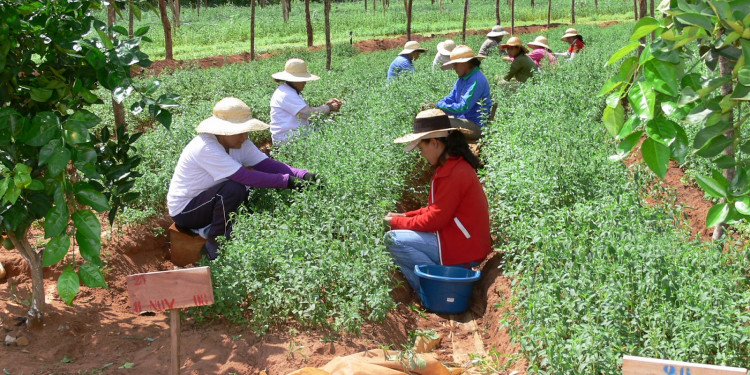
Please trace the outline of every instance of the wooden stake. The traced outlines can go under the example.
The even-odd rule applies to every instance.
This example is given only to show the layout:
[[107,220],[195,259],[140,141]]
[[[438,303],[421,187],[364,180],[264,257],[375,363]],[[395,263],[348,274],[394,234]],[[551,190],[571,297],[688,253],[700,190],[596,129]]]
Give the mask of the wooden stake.
[[180,371],[180,344],[179,340],[180,324],[180,320],[179,309],[171,309],[170,312],[170,325],[171,347],[170,375],[179,375]]

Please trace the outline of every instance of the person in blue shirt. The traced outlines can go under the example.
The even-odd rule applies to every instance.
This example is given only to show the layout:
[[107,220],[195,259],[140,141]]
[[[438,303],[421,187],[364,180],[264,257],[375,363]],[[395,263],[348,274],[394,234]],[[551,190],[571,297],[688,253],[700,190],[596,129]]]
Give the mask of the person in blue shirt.
[[481,137],[482,132],[481,128],[487,124],[492,105],[489,82],[480,70],[481,61],[485,56],[476,56],[471,48],[465,45],[459,45],[451,52],[450,61],[442,65],[443,70],[453,69],[457,73],[458,78],[451,92],[445,97],[436,103],[436,107],[442,110],[451,116],[451,126],[455,128],[461,128],[470,129],[472,133],[466,135],[467,140],[474,141]]
[[403,72],[413,71],[415,70],[413,62],[419,58],[420,54],[429,51],[426,49],[421,47],[419,43],[415,41],[408,41],[403,49],[390,65],[387,75],[387,78],[389,82]]

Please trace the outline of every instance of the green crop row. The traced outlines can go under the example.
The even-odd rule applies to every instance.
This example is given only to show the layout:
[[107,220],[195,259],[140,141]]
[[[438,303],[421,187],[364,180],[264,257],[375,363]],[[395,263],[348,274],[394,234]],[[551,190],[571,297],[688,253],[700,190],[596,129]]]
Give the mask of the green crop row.
[[[250,52],[250,32],[251,8],[228,5],[201,9],[199,16],[195,9],[184,7],[181,16],[181,27],[173,30],[174,55],[176,59],[189,59],[226,54]],[[363,2],[349,2],[333,3],[331,13],[331,31],[333,43],[339,45],[347,44],[349,40],[349,30],[353,32],[353,42],[388,36],[406,34],[406,19],[403,2],[394,1],[384,14],[379,1],[377,12],[372,12],[371,1],[366,14]],[[290,48],[305,48],[307,38],[303,3],[295,2],[288,23],[284,23],[281,16],[281,9],[278,3],[256,9],[256,52],[260,53]],[[431,2],[414,2],[412,32],[422,34],[455,32],[461,30],[463,19],[463,1],[443,1],[443,12],[440,11],[439,1]],[[632,2],[620,0],[601,0],[596,11],[593,1],[576,3],[576,15],[578,22],[617,19],[632,19]],[[143,12],[142,21],[135,21],[135,27],[150,26],[149,36],[155,42],[144,47],[144,51],[153,59],[164,59],[164,36],[159,15],[153,12]],[[516,3],[516,24],[546,24],[548,1],[537,1],[532,9],[530,1]],[[471,3],[467,29],[488,29],[495,24],[495,13],[494,2]],[[311,2],[311,16],[314,32],[314,46],[325,45],[323,3]],[[570,23],[570,2],[553,3],[552,22]],[[510,27],[510,6],[501,1],[501,20],[506,27]],[[106,19],[106,15],[102,13],[101,19]]]
[[648,206],[641,197],[656,176],[637,166],[629,169],[607,159],[615,150],[600,121],[604,99],[595,97],[602,84],[616,72],[617,67],[603,68],[605,60],[625,42],[631,27],[619,26],[599,31],[578,60],[517,90],[498,113],[493,129],[482,150],[486,160],[484,178],[497,238],[504,239],[497,245],[504,254],[506,272],[514,278],[513,313],[506,321],[529,361],[529,372],[547,374],[617,374],[624,354],[747,367],[750,338],[750,277],[750,251],[730,243],[703,243],[689,239],[689,232],[678,224],[679,206]]

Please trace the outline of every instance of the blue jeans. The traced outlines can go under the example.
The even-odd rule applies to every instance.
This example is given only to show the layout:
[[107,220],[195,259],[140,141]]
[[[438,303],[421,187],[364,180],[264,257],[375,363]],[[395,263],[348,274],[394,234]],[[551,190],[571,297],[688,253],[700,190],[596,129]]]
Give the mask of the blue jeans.
[[419,280],[414,271],[415,265],[433,265],[440,264],[438,246],[438,242],[436,234],[431,232],[421,232],[409,230],[390,230],[385,235],[385,241],[387,249],[411,286],[416,291],[420,291],[420,285]]

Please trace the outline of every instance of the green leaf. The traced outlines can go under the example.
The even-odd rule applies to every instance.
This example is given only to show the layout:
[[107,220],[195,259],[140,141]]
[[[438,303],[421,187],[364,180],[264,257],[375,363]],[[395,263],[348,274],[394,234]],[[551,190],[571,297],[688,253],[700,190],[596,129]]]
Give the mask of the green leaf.
[[83,127],[87,129],[90,129],[100,124],[101,120],[98,116],[84,109],[79,109],[64,122],[70,126],[70,127],[75,128]]
[[80,210],[73,214],[72,216],[76,230],[75,236],[78,243],[81,254],[84,259],[99,266],[104,266],[100,258],[101,240],[101,225],[95,214],[89,210]]
[[673,64],[654,59],[645,64],[643,72],[646,79],[654,84],[654,89],[667,95],[676,96],[680,93],[676,77],[678,64]]
[[86,61],[96,70],[100,70],[105,68],[107,59],[105,55],[99,50],[95,48],[87,50],[85,57]]
[[675,139],[670,145],[671,157],[679,163],[683,163],[690,150],[689,140],[684,129],[680,125],[675,125],[676,135]]
[[620,131],[624,122],[624,109],[622,105],[618,101],[617,107],[613,108],[609,106],[605,107],[602,119],[607,130],[612,137],[615,137]]
[[642,82],[637,82],[639,84],[633,85],[628,95],[630,101],[633,105],[633,110],[641,119],[648,120],[652,119],[654,115],[655,99],[655,95],[653,89],[648,83]]
[[142,36],[147,34],[149,30],[150,26],[139,27],[134,33],[134,36]]
[[112,96],[115,101],[119,104],[120,104],[131,94],[133,90],[133,86],[122,87],[124,86],[117,86],[112,92]]
[[30,93],[31,99],[37,102],[41,102],[43,103],[48,101],[51,97],[53,93],[53,90],[41,88],[31,88]]
[[91,185],[85,182],[79,182],[74,185],[75,197],[82,204],[91,206],[95,210],[100,212],[109,210],[110,208],[108,200],[102,193],[98,191]]
[[616,160],[620,160],[627,156],[638,143],[643,135],[643,131],[636,131],[624,138],[622,140],[616,147],[617,154],[609,159]]
[[629,54],[638,48],[641,44],[636,40],[635,42],[632,42],[626,45],[614,53],[607,62],[604,66],[608,66],[621,59]]
[[742,196],[737,199],[734,203],[735,208],[740,214],[745,215],[750,215],[750,197],[746,196]]
[[80,287],[80,282],[77,274],[69,264],[64,269],[57,282],[57,289],[59,295],[67,305],[72,306],[74,298],[76,297]]
[[32,179],[31,183],[26,187],[26,189],[34,191],[37,191],[44,190],[45,186],[44,185],[41,181],[36,179]]
[[[745,59],[745,64],[750,64],[750,40],[747,39],[749,38],[744,38],[739,40],[742,51],[742,53]],[[745,34],[747,34],[747,27],[750,27],[750,24],[745,23],[746,27]]]
[[79,268],[79,272],[80,278],[84,285],[91,288],[98,287],[108,289],[106,282],[102,273],[99,267],[90,263],[83,263]]
[[716,226],[722,223],[726,218],[729,212],[729,205],[726,203],[721,203],[714,206],[708,211],[706,221],[706,227],[711,228]]
[[719,168],[723,169],[727,169],[735,167],[737,165],[736,160],[732,157],[728,155],[723,155],[713,161],[716,165]]
[[673,122],[661,116],[648,121],[646,125],[647,133],[649,137],[667,146],[669,146],[674,140],[676,136],[676,129],[677,125]]
[[700,175],[696,175],[696,181],[701,188],[703,190],[710,196],[717,198],[723,198],[727,197],[727,192],[725,187],[713,178],[709,177],[705,177]]
[[648,137],[643,143],[641,147],[641,151],[645,162],[650,169],[661,178],[665,177],[667,171],[670,154],[670,149],[666,146]]
[[714,23],[712,22],[710,17],[704,16],[700,14],[694,13],[683,13],[675,17],[678,21],[684,24],[692,25],[700,27],[704,29],[710,33],[714,28]]
[[742,85],[749,86],[750,86],[750,66],[746,65],[739,71],[738,76],[739,81]]
[[630,42],[635,41],[649,34],[655,30],[661,27],[660,23],[652,17],[642,17],[636,24],[633,32],[630,38]]
[[43,259],[42,266],[45,267],[57,264],[63,259],[68,252],[71,243],[70,238],[65,234],[64,234],[54,237],[49,241],[45,247],[43,254]]
[[695,153],[700,156],[707,158],[711,158],[717,155],[723,151],[733,143],[727,136],[721,135],[712,139],[699,149]]
[[65,141],[71,144],[76,144],[85,143],[89,141],[89,134],[88,129],[84,123],[76,121],[71,122],[67,121],[63,125]]
[[45,237],[48,238],[57,236],[63,233],[67,227],[69,216],[67,206],[64,204],[56,204],[50,209],[45,217],[44,227],[45,231]]
[[731,96],[732,99],[737,100],[741,100],[746,101],[750,100],[750,86],[738,85],[737,85],[734,90],[734,91]]
[[44,112],[40,112],[33,118],[31,126],[25,128],[17,138],[22,142],[28,145],[38,147],[45,145],[59,134],[60,123],[58,117],[53,113],[45,110]]

